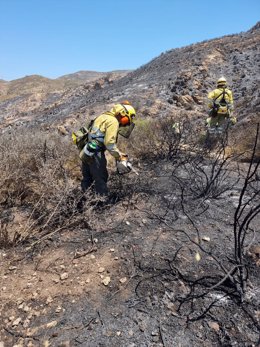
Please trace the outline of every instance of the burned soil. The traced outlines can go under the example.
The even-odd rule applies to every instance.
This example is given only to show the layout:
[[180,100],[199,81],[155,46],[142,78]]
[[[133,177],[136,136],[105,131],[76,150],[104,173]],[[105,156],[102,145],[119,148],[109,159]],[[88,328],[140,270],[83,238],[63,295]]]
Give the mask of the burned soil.
[[[60,231],[58,227],[45,235],[37,234],[17,246],[1,250],[1,325],[0,336],[5,346],[153,346],[259,346],[260,292],[259,215],[255,216],[247,227],[243,247],[243,264],[238,264],[235,255],[234,227],[239,228],[250,211],[259,205],[259,165],[253,164],[250,172],[249,163],[240,163],[225,157],[202,157],[189,152],[181,152],[172,159],[151,158],[135,164],[140,176],[131,173],[129,177],[111,174],[110,191],[117,197],[113,203],[91,206],[90,196],[83,209],[73,217],[78,221]],[[240,265],[247,269],[244,286],[239,281],[238,269]],[[208,180],[218,172],[214,184],[208,187]],[[248,182],[243,197],[241,193],[249,176],[252,181]],[[16,222],[10,217],[8,224]]]

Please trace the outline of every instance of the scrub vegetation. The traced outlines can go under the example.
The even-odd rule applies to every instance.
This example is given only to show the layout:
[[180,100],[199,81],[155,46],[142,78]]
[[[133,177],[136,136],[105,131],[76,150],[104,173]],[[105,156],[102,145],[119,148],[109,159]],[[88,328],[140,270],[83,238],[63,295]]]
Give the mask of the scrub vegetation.
[[204,346],[240,344],[256,346],[259,341],[259,233],[260,201],[259,160],[255,155],[259,134],[259,125],[256,130],[251,150],[251,160],[246,163],[241,162],[242,155],[232,154],[219,142],[211,152],[199,142],[199,130],[184,120],[170,118],[160,122],[144,121],[137,127],[128,150],[139,175],[120,176],[112,172],[110,181],[111,203],[105,205],[90,191],[82,205],[82,195],[79,188],[81,175],[77,151],[71,145],[69,137],[54,133],[30,132],[25,130],[14,137],[7,133],[1,139],[0,241],[2,264],[1,273],[3,298],[0,336],[8,346],[19,342],[24,347],[31,341],[36,347],[44,344],[74,346],[78,345],[93,346],[98,341],[112,345],[164,346],[187,345],[200,346],[203,340]]

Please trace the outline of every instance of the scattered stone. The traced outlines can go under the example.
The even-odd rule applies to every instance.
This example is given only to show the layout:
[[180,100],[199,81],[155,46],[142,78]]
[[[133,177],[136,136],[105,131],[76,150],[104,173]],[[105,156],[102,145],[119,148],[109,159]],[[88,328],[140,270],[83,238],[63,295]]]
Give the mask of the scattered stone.
[[68,132],[65,127],[66,126],[61,125],[57,127],[58,132],[62,135],[67,135],[68,133]]
[[13,271],[17,269],[17,267],[15,266],[10,266],[9,269],[11,271]]
[[124,284],[127,280],[127,279],[128,278],[124,277],[119,280],[120,282],[120,283]]
[[220,329],[219,324],[216,322],[209,322],[208,324],[210,328],[211,328],[216,331],[219,331]]
[[48,328],[52,328],[56,326],[58,322],[55,320],[56,321],[52,321],[48,323],[47,323],[46,327]]
[[18,317],[14,322],[13,320],[12,326],[18,326],[20,323],[22,319],[20,318],[22,317]]
[[154,336],[158,336],[159,335],[157,331],[152,331],[151,335]]
[[105,271],[105,268],[104,267],[100,267],[98,270],[98,273],[101,273]]
[[202,240],[205,241],[209,242],[210,241],[210,237],[204,236],[203,235]]
[[153,342],[159,342],[159,338],[160,340],[159,336],[153,336],[152,339]]
[[23,324],[23,327],[26,328],[28,328],[30,324],[30,320],[28,318],[26,319],[25,320]]
[[249,248],[248,253],[251,256],[256,259],[258,258],[259,260],[260,256],[260,246],[259,244],[257,245],[253,245]]
[[63,280],[69,279],[68,278],[68,273],[64,272],[66,273],[62,273],[60,276],[60,279]]
[[124,222],[127,224],[125,225],[130,225],[130,222],[128,221]]
[[115,252],[115,250],[116,249],[112,248],[111,247],[110,252]]
[[53,298],[50,296],[48,296],[46,302],[46,304],[48,304],[52,302],[53,302]]
[[105,277],[102,281],[102,282],[106,287],[110,282],[111,280],[109,276]]
[[140,331],[143,332],[145,331],[146,327],[145,323],[141,322],[140,322],[138,326],[139,326]]
[[119,258],[120,257],[115,257],[114,260],[118,260]]
[[95,259],[95,255],[91,254],[90,257],[91,259]]
[[119,332],[118,330],[116,333],[117,336],[120,336],[121,334],[120,330]]
[[38,295],[39,294],[35,291],[34,293],[33,291],[32,297],[35,299]]
[[24,305],[23,308],[24,313],[25,312],[29,312],[30,311],[30,307],[28,305]]
[[55,311],[56,313],[60,313],[62,311],[62,307],[60,306],[58,306]]
[[93,240],[94,243],[97,243],[98,241],[97,237],[96,239],[95,237]]
[[201,256],[199,252],[196,252],[195,256],[195,260],[199,262],[201,260]]

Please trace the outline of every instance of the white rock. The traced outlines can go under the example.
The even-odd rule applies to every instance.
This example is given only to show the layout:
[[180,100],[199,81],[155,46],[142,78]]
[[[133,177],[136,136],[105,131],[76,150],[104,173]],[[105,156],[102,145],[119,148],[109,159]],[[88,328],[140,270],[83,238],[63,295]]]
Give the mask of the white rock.
[[23,322],[23,327],[26,328],[28,328],[30,324],[30,320],[29,319],[25,319],[24,324]]
[[200,262],[199,261],[201,260],[201,256],[199,252],[196,252],[195,257],[196,261]]
[[55,327],[57,325],[57,321],[55,320],[56,321],[52,321],[48,323],[47,323],[46,327],[49,328]]
[[48,296],[46,302],[46,304],[48,304],[52,302],[53,302],[53,298],[50,296]]
[[110,282],[111,280],[109,276],[105,277],[102,281],[102,282],[106,287]]
[[61,312],[62,308],[61,306],[58,306],[55,311],[57,313]]
[[159,335],[158,332],[154,331],[152,331],[151,335],[154,336],[158,336]]
[[17,269],[17,267],[15,266],[10,266],[9,269],[11,271],[13,271]]
[[30,311],[30,307],[27,305],[26,304],[23,308],[24,313],[25,312],[29,312]]
[[124,277],[119,280],[121,284],[122,283],[123,284],[124,283],[128,280],[126,279],[128,278]]
[[68,273],[64,272],[66,273],[62,273],[60,276],[60,279],[63,280],[68,279]]
[[19,325],[19,324],[21,321],[22,320],[21,317],[18,317],[12,324],[12,326],[16,326]]

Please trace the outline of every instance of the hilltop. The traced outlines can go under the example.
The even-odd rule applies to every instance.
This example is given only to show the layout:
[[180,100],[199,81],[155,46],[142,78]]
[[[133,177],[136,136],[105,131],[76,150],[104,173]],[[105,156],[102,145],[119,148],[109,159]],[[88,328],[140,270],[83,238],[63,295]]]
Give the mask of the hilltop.
[[234,94],[236,113],[239,120],[238,127],[250,126],[251,119],[256,119],[260,110],[259,95],[259,77],[260,73],[259,54],[260,32],[258,23],[247,32],[222,37],[165,52],[151,61],[134,71],[112,72],[106,75],[94,72],[79,72],[71,75],[67,75],[52,81],[42,77],[33,76],[8,83],[0,82],[1,89],[5,91],[0,99],[0,129],[21,122],[25,124],[29,121],[30,125],[51,123],[53,127],[66,123],[66,119],[78,117],[81,122],[95,112],[96,114],[113,103],[127,98],[137,107],[141,117],[166,117],[183,111],[192,118],[204,119],[206,110],[206,97],[209,90],[214,87],[219,76],[225,75]]
[[49,107],[54,108],[64,99],[69,101],[66,95],[70,95],[71,90],[76,90],[78,86],[84,85],[85,91],[94,86],[96,81],[104,82],[102,81],[113,81],[127,74],[129,71],[95,72],[96,71],[80,71],[75,73],[62,76],[56,79],[52,79],[37,75],[26,76],[9,82],[5,81],[0,81],[0,110],[1,114],[0,119],[0,129],[14,125],[18,125],[24,122],[38,119],[38,114],[49,108]]

